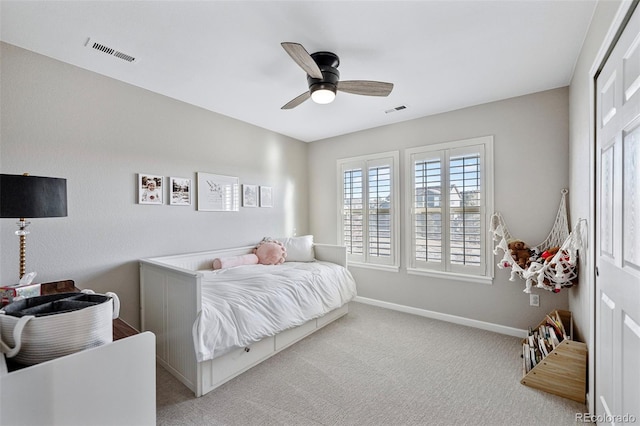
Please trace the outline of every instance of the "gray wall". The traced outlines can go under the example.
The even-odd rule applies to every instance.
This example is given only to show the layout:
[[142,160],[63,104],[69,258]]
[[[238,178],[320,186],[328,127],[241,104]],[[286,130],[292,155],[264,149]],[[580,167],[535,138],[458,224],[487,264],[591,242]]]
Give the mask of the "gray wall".
[[[552,90],[464,109],[312,143],[309,148],[310,192],[311,231],[329,243],[336,243],[337,211],[336,159],[392,150],[400,150],[401,174],[401,194],[404,194],[404,150],[413,147],[494,134],[495,170],[495,209],[502,213],[513,235],[535,244],[544,240],[551,228],[558,208],[561,188],[568,187],[569,142],[568,87]],[[568,305],[567,289],[558,294],[538,289],[533,290],[541,295],[540,307],[529,307],[529,296],[523,292],[524,281],[509,282],[509,272],[496,268],[494,284],[488,285],[410,275],[406,273],[406,254],[404,250],[404,226],[401,226],[401,270],[397,273],[351,267],[357,282],[360,296],[522,329],[538,324],[544,314],[556,308],[566,309]]]
[[[299,235],[308,231],[307,144],[130,85],[3,43],[1,47],[1,87],[0,167],[1,173],[62,177],[68,179],[68,218],[33,219],[27,241],[27,271],[38,271],[37,282],[73,278],[79,287],[101,292],[115,291],[123,304],[121,318],[135,326],[139,325],[139,283],[137,258],[254,244],[264,236],[290,235],[295,227]],[[195,206],[137,205],[136,181],[138,172],[195,179],[196,171],[236,176],[244,183],[273,186],[274,208],[240,208],[239,212],[198,212]],[[15,283],[18,278],[18,239],[14,220],[4,218],[0,223],[0,278],[3,283]]]

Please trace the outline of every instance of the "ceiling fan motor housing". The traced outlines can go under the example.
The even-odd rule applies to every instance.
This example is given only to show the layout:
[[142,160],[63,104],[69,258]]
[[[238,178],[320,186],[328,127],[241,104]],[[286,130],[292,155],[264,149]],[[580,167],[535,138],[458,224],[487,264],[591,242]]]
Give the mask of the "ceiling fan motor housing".
[[328,104],[334,100],[338,91],[359,95],[372,96],[388,96],[393,88],[393,84],[379,81],[361,80],[339,81],[340,75],[338,68],[340,61],[338,56],[332,52],[322,51],[311,54],[299,43],[289,42],[282,42],[281,45],[298,66],[306,73],[309,90],[299,95],[280,108],[286,111],[296,107],[308,99],[312,99],[316,104]]
[[318,52],[311,54],[311,56],[321,70],[323,77],[322,79],[317,79],[308,75],[307,79],[310,92],[313,93],[314,91],[324,89],[336,92],[340,74],[337,68],[339,65],[339,57],[333,53],[329,52]]

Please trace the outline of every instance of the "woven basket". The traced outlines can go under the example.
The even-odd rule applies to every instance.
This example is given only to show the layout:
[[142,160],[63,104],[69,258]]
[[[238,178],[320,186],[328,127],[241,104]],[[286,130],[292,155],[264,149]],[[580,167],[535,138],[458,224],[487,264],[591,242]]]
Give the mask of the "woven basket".
[[113,338],[112,320],[118,317],[119,301],[115,293],[97,294],[90,291],[79,293],[66,293],[28,298],[11,303],[0,310],[0,350],[8,358],[12,358],[19,364],[32,365],[112,342]]

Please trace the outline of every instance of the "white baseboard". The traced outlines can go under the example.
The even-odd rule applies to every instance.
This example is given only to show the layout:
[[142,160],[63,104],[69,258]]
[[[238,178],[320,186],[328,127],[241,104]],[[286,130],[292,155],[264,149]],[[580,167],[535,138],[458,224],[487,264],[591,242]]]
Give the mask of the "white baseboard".
[[527,337],[528,330],[514,328],[492,323],[480,321],[462,317],[403,305],[357,296],[353,301],[362,303],[416,315],[457,324],[481,329],[511,336],[522,338]]

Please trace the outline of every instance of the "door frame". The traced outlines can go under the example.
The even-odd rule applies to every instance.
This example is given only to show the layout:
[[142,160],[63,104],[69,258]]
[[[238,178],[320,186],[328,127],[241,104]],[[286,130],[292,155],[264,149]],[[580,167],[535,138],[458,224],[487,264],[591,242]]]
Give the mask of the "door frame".
[[597,180],[596,160],[597,150],[596,137],[597,115],[596,105],[597,97],[596,79],[619,38],[623,29],[634,10],[638,6],[639,0],[622,0],[620,5],[594,60],[589,72],[590,82],[589,87],[589,129],[589,205],[588,240],[589,254],[586,260],[586,273],[583,278],[588,289],[589,308],[588,306],[589,319],[588,353],[592,355],[588,356],[588,376],[587,409],[589,413],[595,413],[595,340],[597,320],[596,315],[595,263],[597,254],[596,239],[596,196]]

